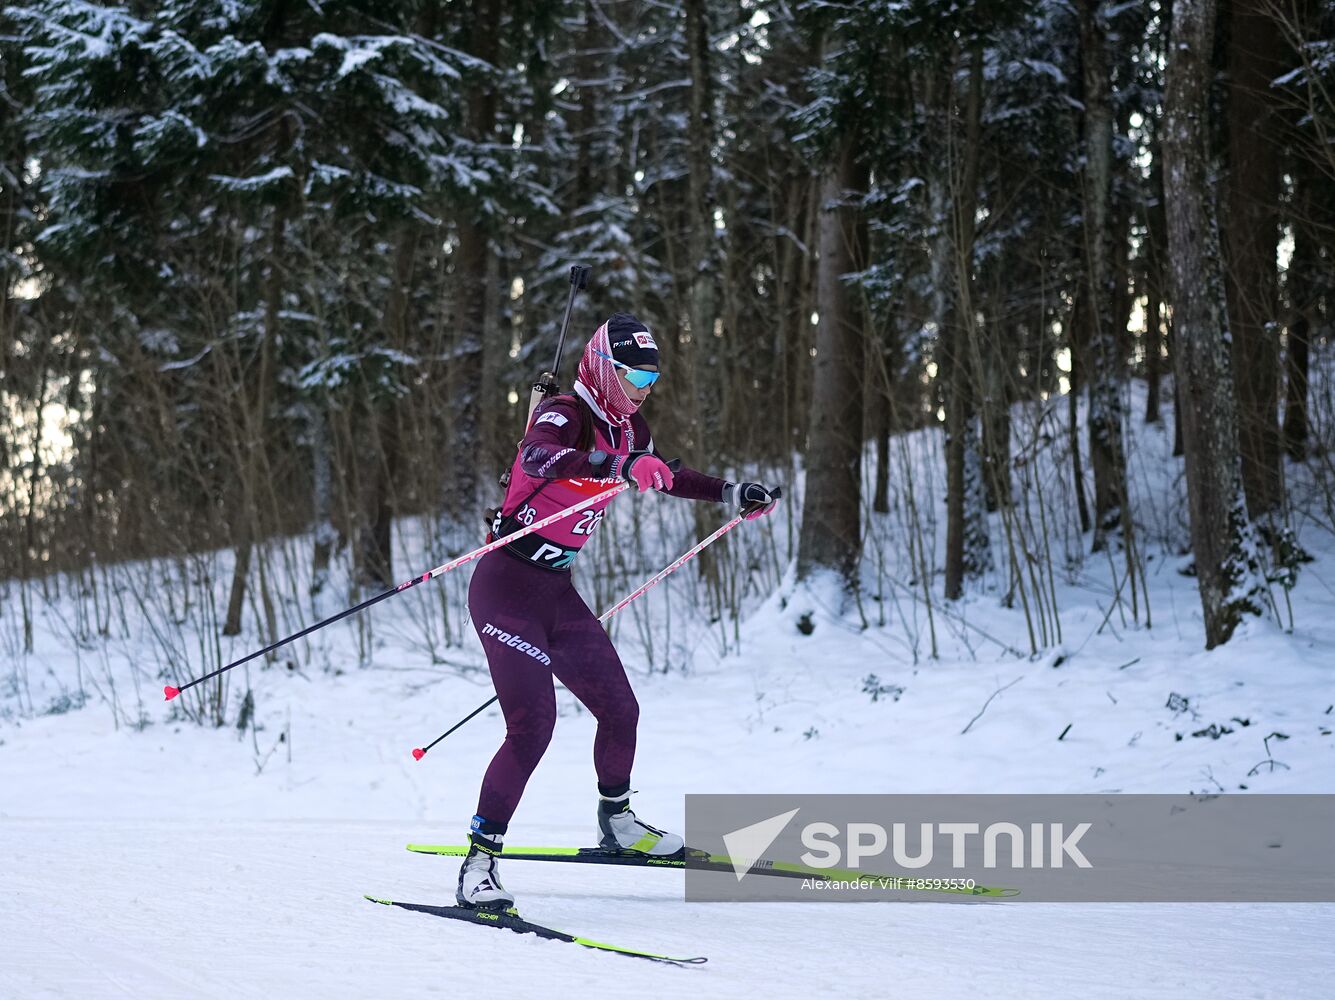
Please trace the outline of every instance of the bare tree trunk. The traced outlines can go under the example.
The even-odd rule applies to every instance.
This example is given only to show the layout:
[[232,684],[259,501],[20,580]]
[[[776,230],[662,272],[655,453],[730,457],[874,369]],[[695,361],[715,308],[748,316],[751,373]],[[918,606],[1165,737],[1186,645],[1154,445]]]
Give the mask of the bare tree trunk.
[[[478,496],[478,457],[484,442],[482,392],[500,389],[484,385],[485,352],[496,348],[486,340],[488,259],[492,251],[487,221],[479,210],[458,218],[459,242],[454,255],[457,338],[451,380],[456,399],[452,400],[451,425],[452,461],[442,489],[445,519],[460,523],[475,523],[472,516]],[[465,16],[471,20],[467,52],[492,65],[498,65],[501,13],[500,0],[474,0]],[[489,143],[495,130],[498,99],[490,83],[473,86],[467,101],[467,134],[476,142]]]
[[237,404],[242,408],[237,432],[244,439],[244,457],[239,470],[242,482],[242,505],[229,600],[222,635],[233,636],[240,633],[247,576],[251,565],[253,544],[261,534],[258,498],[260,477],[265,461],[267,414],[271,401],[272,350],[279,334],[278,327],[282,290],[282,271],[279,263],[284,253],[285,216],[281,210],[275,210],[267,272],[264,279],[264,330],[261,336],[259,368],[253,394],[246,393],[243,384]]
[[1086,315],[1088,311],[1088,296],[1083,289],[1077,289],[1064,329],[1069,358],[1069,390],[1067,394],[1067,426],[1068,444],[1071,460],[1072,487],[1077,503],[1077,509],[1082,535],[1091,530],[1091,519],[1085,489],[1078,420],[1078,400],[1079,388],[1084,382],[1085,355],[1088,338]]
[[818,266],[820,227],[822,223],[822,183],[819,175],[813,173],[803,187],[804,252],[798,259],[798,310],[793,371],[802,375],[794,378],[794,449],[804,454],[809,445],[810,421],[808,416],[813,402],[813,379],[805,375],[816,344],[817,330],[810,317],[818,311]]
[[1256,570],[1254,545],[1243,496],[1233,380],[1227,342],[1229,329],[1217,225],[1209,191],[1208,94],[1215,15],[1215,0],[1174,0],[1172,30],[1166,72],[1164,155],[1170,259],[1173,273],[1174,358],[1186,455],[1186,471],[1193,551],[1204,615],[1207,649],[1227,641],[1245,614],[1262,610],[1252,581]]
[[1107,57],[1107,27],[1100,16],[1098,0],[1079,0],[1085,112],[1084,118],[1086,163],[1083,175],[1084,241],[1091,335],[1088,346],[1089,406],[1088,420],[1090,459],[1094,475],[1094,551],[1102,549],[1107,532],[1116,528],[1121,520],[1126,494],[1119,381],[1121,367],[1117,326],[1117,290],[1115,286],[1112,213],[1113,107]]
[[817,325],[809,439],[807,451],[806,495],[798,554],[798,579],[808,579],[821,569],[838,572],[848,593],[857,589],[860,541],[861,456],[863,440],[862,372],[864,353],[855,298],[840,277],[858,269],[862,249],[857,246],[857,210],[847,203],[860,192],[866,173],[855,161],[856,145],[850,132],[841,140],[835,157],[822,174],[819,213],[819,259],[817,279]]
[[[399,460],[399,419],[397,398],[384,398],[383,393],[373,392],[368,397],[367,426],[363,428],[363,452],[360,458],[360,518],[355,555],[356,577],[363,586],[393,586],[392,536],[393,488]],[[383,340],[393,349],[402,351],[406,345],[408,299],[416,253],[417,235],[410,224],[404,224],[396,236],[390,287],[383,326]]]
[[[684,270],[687,276],[690,341],[687,350],[692,359],[693,409],[696,416],[686,445],[698,457],[707,442],[718,442],[721,425],[722,393],[722,367],[717,360],[723,343],[714,334],[719,301],[715,284],[721,263],[716,248],[714,221],[716,200],[711,153],[714,144],[712,67],[710,57],[708,10],[705,0],[685,0],[685,29],[691,82],[687,126],[688,148],[688,252]],[[692,508],[697,535],[708,534],[714,514],[699,503]],[[717,550],[706,550],[697,561],[697,571],[706,578],[715,575]]]
[[873,510],[878,513],[885,513],[889,512],[888,484],[891,458],[889,448],[890,426],[890,408],[888,400],[884,399],[877,403],[875,418],[875,430],[876,459]]
[[986,494],[986,510],[992,511],[1011,506],[1013,501],[1010,474],[1011,414],[1010,351],[1005,342],[1006,331],[992,326],[984,339],[981,379],[983,387],[982,433]]
[[991,554],[986,521],[986,493],[977,412],[982,360],[972,294],[973,247],[975,239],[983,58],[981,49],[973,51],[964,117],[962,160],[954,142],[955,99],[947,91],[944,169],[950,204],[943,207],[942,224],[949,232],[938,240],[938,250],[950,264],[939,271],[934,267],[934,281],[942,281],[939,322],[945,347],[946,387],[947,536],[944,595],[952,601],[962,596],[964,579],[977,576],[991,567]]
[[[1172,450],[1173,458],[1180,458],[1185,452],[1185,448],[1181,442],[1181,394],[1177,389],[1177,375],[1174,374],[1172,384]],[[1173,365],[1173,371],[1177,371],[1176,360],[1172,354],[1173,347],[1169,346],[1168,351],[1168,363]],[[1167,342],[1172,343],[1172,338],[1170,334]]]
[[[950,222],[949,165],[942,156],[937,163],[938,171],[929,189],[928,212],[933,231],[929,241],[929,286],[931,290],[930,314],[936,325],[937,384],[941,387],[940,396],[945,409],[945,440],[947,532],[946,536],[944,593],[947,599],[956,599],[961,594],[964,576],[965,528],[964,476],[965,452],[963,428],[968,426],[967,380],[955,378],[958,366],[956,343],[961,339],[956,331],[956,299],[950,261],[953,254]],[[949,86],[937,132],[943,141],[951,119]],[[934,106],[929,87],[926,102],[929,108]]]
[[[1151,203],[1146,212],[1150,253],[1148,286],[1153,310],[1149,313],[1153,323],[1147,349],[1155,351],[1150,370],[1150,390],[1147,394],[1146,423],[1161,420],[1161,378],[1165,371],[1171,374],[1172,358],[1171,354],[1170,267],[1168,257],[1167,226],[1162,144],[1162,123],[1155,127],[1151,151],[1152,162],[1150,180]],[[1180,421],[1176,402],[1176,389],[1174,384],[1174,455],[1181,455]],[[1165,42],[1171,30],[1172,9],[1170,3],[1164,5],[1161,13]]]
[[1161,320],[1161,299],[1158,287],[1152,284],[1147,289],[1146,320],[1147,324],[1145,339],[1147,392],[1144,419],[1147,424],[1159,423],[1161,419],[1161,379],[1163,368],[1162,346],[1163,342]]
[[49,360],[51,349],[51,338],[42,336],[38,341],[41,345],[38,363],[34,368],[35,383],[33,397],[37,419],[32,422],[32,438],[29,448],[31,459],[28,475],[26,512],[23,518],[23,538],[18,542],[19,554],[18,565],[20,584],[19,590],[23,622],[23,652],[31,654],[34,650],[34,616],[28,585],[33,576],[41,576],[40,571],[33,573],[32,561],[42,559],[38,547],[37,531],[40,514],[38,507],[42,480],[45,473],[40,439],[42,426],[41,415],[47,403],[50,373]]
[[1314,201],[1312,189],[1315,171],[1296,170],[1294,238],[1295,245],[1288,273],[1287,288],[1290,307],[1285,370],[1285,399],[1283,437],[1285,451],[1292,460],[1301,461],[1307,459],[1309,430],[1308,401],[1312,316],[1316,309],[1313,278],[1320,263],[1317,241],[1310,228],[1314,220]]
[[491,240],[486,245],[482,286],[478,290],[482,300],[482,374],[480,383],[479,416],[479,467],[486,470],[487,479],[494,482],[503,470],[509,468],[513,458],[500,431],[498,416],[503,410],[501,402],[506,389],[502,384],[501,360],[505,355],[509,339],[508,332],[502,329],[502,302],[509,297],[501,276],[501,260],[498,248]]
[[1287,455],[1295,461],[1304,461],[1308,456],[1308,406],[1307,402],[1310,362],[1310,329],[1309,308],[1296,313],[1288,331],[1286,367],[1286,401],[1283,428],[1284,444]]
[[310,592],[312,596],[319,594],[328,583],[330,562],[336,535],[333,523],[332,444],[325,401],[321,398],[311,409],[310,423],[312,434],[311,446],[313,467],[312,498],[313,506],[314,540]]
[[1167,269],[1166,251],[1166,224],[1164,210],[1162,165],[1162,152],[1156,139],[1152,153],[1151,182],[1151,202],[1146,211],[1149,253],[1145,268],[1146,288],[1146,334],[1145,341],[1147,392],[1145,423],[1158,423],[1161,418],[1161,378],[1163,371],[1163,350],[1165,342],[1161,313]]
[[359,581],[366,586],[387,588],[394,584],[392,548],[393,498],[393,482],[397,469],[398,447],[398,432],[396,416],[392,407],[380,404],[373,417],[377,430],[368,442],[367,460],[368,465],[363,512],[365,520],[358,536],[359,543],[357,555]]
[[235,636],[241,632],[241,616],[244,605],[245,585],[251,563],[252,543],[247,539],[239,543],[234,549],[234,563],[232,579],[229,591],[229,599],[222,634],[226,636]]
[[1228,137],[1229,165],[1225,219],[1223,228],[1229,316],[1238,407],[1243,482],[1249,515],[1256,520],[1272,513],[1283,503],[1282,467],[1278,413],[1279,356],[1278,277],[1276,254],[1280,187],[1278,117],[1275,101],[1270,97],[1270,81],[1280,74],[1283,45],[1279,28],[1266,0],[1232,0],[1229,6],[1228,81]]
[[715,278],[719,271],[714,230],[715,193],[712,177],[711,150],[713,143],[712,84],[710,60],[709,29],[705,0],[685,0],[686,38],[692,84],[689,97],[688,140],[688,186],[690,230],[687,268],[689,275],[689,308],[692,340],[691,349],[698,359],[696,365],[698,408],[706,424],[702,429],[705,440],[713,440],[718,418],[717,367],[697,363],[715,356],[714,326],[717,309]]
[[864,334],[867,343],[868,361],[866,366],[867,388],[871,398],[868,403],[870,430],[875,442],[875,479],[872,509],[878,513],[887,513],[889,509],[888,491],[890,456],[889,441],[892,425],[893,353],[875,338],[871,329],[869,309],[864,316]]
[[806,270],[805,246],[798,250],[798,235],[804,232],[805,206],[808,200],[806,180],[792,177],[778,191],[784,198],[774,211],[773,238],[776,280],[775,293],[779,329],[777,333],[782,395],[782,414],[776,428],[775,441],[777,454],[786,460],[800,444],[802,433],[797,416],[800,389],[803,379],[794,376],[793,371],[804,371],[807,367],[799,355],[802,294],[799,275]]
[[455,460],[449,463],[443,483],[445,520],[457,523],[472,523],[471,513],[477,497],[479,455],[483,444],[481,414],[485,391],[492,388],[484,385],[485,353],[490,347],[485,338],[487,259],[491,251],[487,234],[478,220],[462,218],[458,224],[459,239],[454,272],[453,290],[455,331],[452,352],[450,419],[451,451]]

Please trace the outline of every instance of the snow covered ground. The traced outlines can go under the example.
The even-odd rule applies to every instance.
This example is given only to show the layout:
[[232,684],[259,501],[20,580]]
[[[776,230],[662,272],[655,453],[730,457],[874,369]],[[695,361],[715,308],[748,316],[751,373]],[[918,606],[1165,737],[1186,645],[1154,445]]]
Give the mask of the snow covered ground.
[[[365,668],[358,668],[352,627],[333,626],[295,670],[253,670],[258,730],[198,728],[158,702],[160,656],[144,641],[142,663],[68,642],[68,608],[39,608],[35,655],[11,655],[0,693],[0,997],[274,997],[561,996],[608,990],[644,996],[1054,997],[1319,997],[1335,978],[1335,904],[687,904],[680,872],[506,863],[503,877],[530,919],[602,941],[676,955],[708,955],[703,967],[667,967],[371,905],[363,892],[416,902],[450,902],[457,862],[405,852],[406,842],[461,842],[483,770],[503,731],[493,708],[417,762],[409,754],[492,695],[476,644],[450,648],[442,664],[382,627]],[[905,590],[886,624],[862,629],[856,613],[833,614],[829,595],[784,585],[753,606],[727,646],[704,638],[719,631],[673,598],[673,670],[652,672],[631,628],[618,634],[642,707],[634,807],[652,824],[679,826],[686,792],[1335,792],[1335,543],[1321,530],[1304,530],[1300,540],[1316,555],[1293,592],[1293,629],[1252,621],[1227,647],[1204,653],[1195,580],[1179,575],[1177,555],[1148,543],[1151,629],[1110,614],[1107,560],[1090,559],[1057,582],[1064,643],[1030,658],[1023,616],[983,587],[957,609],[933,608],[941,656],[929,657],[924,608]],[[556,737],[511,825],[511,843],[586,845],[595,839],[591,718],[563,693]],[[1159,492],[1157,510],[1173,510],[1180,480],[1156,431],[1142,441],[1140,490]],[[650,635],[666,624],[667,588],[643,599]],[[250,631],[223,650],[224,661],[260,644]],[[142,726],[124,724],[137,685],[145,706]],[[394,622],[393,601],[370,613]]]

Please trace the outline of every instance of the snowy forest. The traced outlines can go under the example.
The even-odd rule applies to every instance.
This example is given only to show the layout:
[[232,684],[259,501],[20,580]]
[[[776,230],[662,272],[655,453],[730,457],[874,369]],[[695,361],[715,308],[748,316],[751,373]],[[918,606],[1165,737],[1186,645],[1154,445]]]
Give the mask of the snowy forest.
[[[449,552],[469,539],[523,424],[531,378],[551,361],[569,260],[592,266],[592,290],[576,315],[578,332],[617,310],[633,311],[672,344],[655,415],[659,436],[696,467],[760,466],[785,482],[807,473],[797,572],[835,570],[856,591],[866,512],[887,513],[897,481],[892,436],[929,425],[945,431],[943,490],[946,495],[944,564],[920,572],[924,600],[953,600],[990,571],[1008,604],[1025,605],[1037,646],[1051,644],[1049,579],[1070,556],[1114,548],[1120,601],[1139,620],[1147,541],[1128,483],[1127,423],[1162,421],[1164,392],[1176,393],[1174,454],[1184,452],[1191,542],[1210,646],[1225,641],[1243,614],[1274,613],[1301,560],[1284,462],[1306,463],[1325,489],[1319,519],[1332,524],[1329,383],[1311,374],[1330,331],[1335,184],[1335,22],[1330,5],[1279,0],[1229,3],[903,3],[279,3],[12,4],[3,27],[3,391],[5,472],[0,494],[4,572],[29,610],[32,581],[110,561],[231,549],[236,554],[223,630],[238,630],[248,588],[271,589],[274,539],[308,531],[316,590],[334,551],[348,547],[361,585],[390,586],[409,570],[393,559],[392,519],[425,515],[428,545]],[[1083,537],[1055,554],[1026,484],[1049,479]],[[1082,398],[1090,408],[1086,438],[1068,418]],[[1144,405],[1129,405],[1129,379],[1145,383]]]
[[[128,0],[26,0],[0,10],[0,789],[0,816],[427,817],[460,835],[501,720],[495,711],[442,746],[463,762],[421,784],[394,763],[491,693],[460,570],[198,687],[164,709],[160,694],[480,546],[525,426],[534,378],[553,367],[573,263],[590,267],[556,369],[568,389],[587,338],[612,312],[633,312],[658,338],[663,373],[645,410],[662,453],[716,476],[783,486],[776,513],[732,532],[608,624],[645,703],[647,731],[691,746],[684,768],[710,773],[692,718],[724,728],[739,790],[776,790],[782,772],[829,791],[978,788],[988,759],[1033,791],[1330,790],[1335,515],[1335,6],[1326,0]],[[731,511],[655,497],[623,500],[573,570],[580,591],[597,613],[719,526]],[[1236,995],[1248,920],[1202,921],[1196,940],[1216,971],[1164,996]],[[1088,935],[1150,953],[1192,936],[1147,918],[1137,939],[1106,916]],[[173,849],[168,830],[103,831],[134,866]],[[206,995],[202,979],[167,980],[107,958],[145,996]],[[121,778],[157,767],[165,746],[173,806]],[[76,830],[56,827],[4,851],[78,850]],[[662,795],[697,789],[667,761],[643,767]],[[892,757],[911,772],[862,784],[851,762]],[[551,789],[535,801],[567,839],[563,800]],[[0,971],[0,995],[36,995],[39,982]],[[729,990],[774,972],[757,949]],[[1014,996],[1069,996],[1070,981],[1049,978]],[[584,743],[546,774],[588,771]],[[517,990],[538,990],[540,966],[517,963]],[[913,933],[927,956],[941,954],[931,919]],[[1017,941],[1058,933],[1040,921],[1005,931]],[[1085,957],[1120,981],[1125,953]],[[741,707],[718,717],[706,690],[725,690]],[[948,916],[955,935],[987,934],[975,917]],[[561,724],[593,725],[562,691]],[[351,922],[329,934],[335,945],[367,934]],[[658,919],[627,897],[644,936]],[[802,912],[771,925],[802,938]],[[875,992],[875,962],[850,994]],[[653,722],[654,696],[682,716]],[[599,983],[596,956],[571,974]],[[155,920],[184,919],[150,900]],[[1306,988],[1280,978],[1276,998]]]
[[[655,401],[657,435],[699,468],[754,466],[808,485],[796,546],[799,575],[832,568],[856,591],[868,513],[886,513],[904,486],[890,441],[906,429],[941,427],[944,477],[947,516],[943,565],[920,556],[923,599],[952,601],[989,572],[1007,603],[1026,607],[1036,647],[1052,643],[1049,578],[1070,558],[1112,547],[1121,602],[1139,619],[1148,539],[1128,486],[1127,424],[1159,422],[1174,391],[1174,453],[1185,453],[1190,535],[1210,646],[1225,641],[1242,615],[1275,613],[1300,563],[1285,461],[1303,463],[1324,489],[1315,517],[1332,524],[1329,382],[1313,370],[1330,334],[1335,60],[1330,5],[1286,0],[1227,3],[864,3],[279,3],[9,4],[3,27],[3,305],[0,315],[5,471],[0,486],[1,573],[30,616],[34,581],[108,562],[232,549],[236,556],[223,629],[239,630],[248,586],[270,607],[275,540],[307,531],[316,590],[334,552],[348,549],[361,585],[388,586],[411,570],[393,559],[392,519],[424,516],[429,546],[451,552],[471,537],[522,427],[531,378],[550,363],[571,260],[593,267],[570,347],[612,310],[632,311],[668,340],[670,373]],[[1029,499],[1045,479],[1078,522],[1060,553]],[[1082,399],[1090,407],[1085,438],[1068,417]],[[1145,384],[1143,405],[1130,405],[1128,380]]]

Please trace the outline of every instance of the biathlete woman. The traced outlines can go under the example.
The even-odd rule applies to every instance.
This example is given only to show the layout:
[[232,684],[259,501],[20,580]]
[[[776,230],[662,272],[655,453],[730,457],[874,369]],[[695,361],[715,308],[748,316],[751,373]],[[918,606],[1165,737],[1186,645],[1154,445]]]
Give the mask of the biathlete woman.
[[[483,645],[507,728],[505,739],[485,773],[470,834],[470,849],[460,871],[456,898],[461,906],[504,910],[515,902],[499,881],[497,866],[508,825],[530,776],[549,744],[556,717],[553,675],[585,705],[598,722],[593,752],[599,797],[597,814],[601,847],[664,857],[682,851],[684,838],[641,822],[628,805],[639,708],[622,664],[604,629],[574,588],[569,567],[602,519],[609,498],[481,558],[471,580],[468,602],[472,620]],[[651,488],[680,498],[750,506],[748,518],[763,516],[777,503],[770,490],[758,483],[733,483],[683,467],[674,474],[660,456],[640,409],[660,376],[658,347],[648,329],[633,316],[619,312],[597,329],[583,352],[573,393],[541,402],[519,448],[504,501],[492,526],[498,538],[607,489],[609,484],[629,479],[643,493]]]

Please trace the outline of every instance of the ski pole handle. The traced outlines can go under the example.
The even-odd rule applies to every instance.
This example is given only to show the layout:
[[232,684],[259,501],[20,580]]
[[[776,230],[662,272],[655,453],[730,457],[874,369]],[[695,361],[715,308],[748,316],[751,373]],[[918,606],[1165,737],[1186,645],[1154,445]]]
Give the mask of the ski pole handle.
[[574,514],[591,505],[610,499],[631,486],[630,482],[621,483],[548,516],[400,584],[359,604],[178,687],[168,685],[164,686],[165,700],[171,701],[183,691],[351,615],[404,591],[477,559],[524,536]]
[[[742,506],[739,516],[743,518],[767,505],[762,501],[749,501]],[[776,487],[769,492],[772,502],[782,498],[783,494],[781,487]]]

